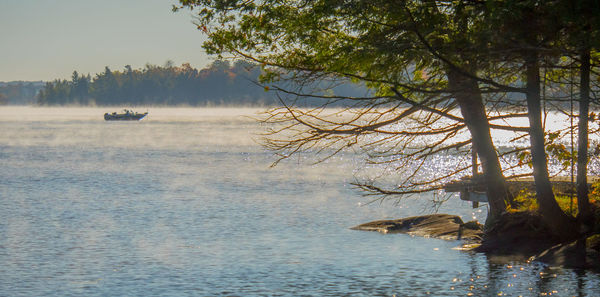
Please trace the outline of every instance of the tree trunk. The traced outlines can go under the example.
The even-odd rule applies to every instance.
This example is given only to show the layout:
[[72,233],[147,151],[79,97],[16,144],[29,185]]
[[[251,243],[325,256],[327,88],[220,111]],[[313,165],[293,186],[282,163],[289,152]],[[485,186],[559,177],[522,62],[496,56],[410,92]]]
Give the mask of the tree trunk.
[[458,103],[463,117],[472,137],[472,144],[480,159],[484,178],[490,211],[486,224],[493,223],[506,209],[509,194],[496,151],[491,137],[489,124],[480,90],[476,81],[449,69],[448,74],[449,84]]
[[544,132],[542,125],[541,112],[540,81],[538,57],[536,53],[532,53],[527,56],[525,64],[527,81],[526,84],[526,94],[530,127],[530,138],[533,173],[535,184],[536,196],[542,220],[549,226],[554,234],[560,238],[566,240],[577,236],[575,223],[562,211],[556,201],[553,192],[549,176],[545,151]]
[[582,51],[581,56],[580,79],[580,95],[579,110],[578,133],[577,175],[576,181],[578,208],[578,218],[582,223],[587,224],[591,223],[590,216],[591,214],[588,194],[587,179],[588,147],[588,125],[590,82],[590,51],[588,47]]

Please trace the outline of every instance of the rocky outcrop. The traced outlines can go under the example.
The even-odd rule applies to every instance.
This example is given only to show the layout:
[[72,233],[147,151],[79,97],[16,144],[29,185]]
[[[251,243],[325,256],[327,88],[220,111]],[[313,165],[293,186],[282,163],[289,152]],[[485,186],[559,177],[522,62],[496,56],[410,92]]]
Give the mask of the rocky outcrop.
[[585,238],[568,243],[556,245],[529,259],[532,261],[538,261],[553,266],[558,266],[579,269],[600,269],[600,234],[596,234]]
[[475,221],[464,223],[459,216],[444,214],[439,214],[411,217],[402,219],[374,221],[356,226],[350,229],[386,233],[403,233],[418,236],[436,238],[447,240],[464,240],[463,249],[486,253],[491,261],[538,261],[553,266],[600,270],[600,233],[573,242],[558,244],[558,241],[544,224],[536,212],[516,212],[514,213],[503,213],[493,226],[488,226],[484,234],[483,226]]
[[371,231],[376,231],[382,233],[404,233],[412,235],[450,240],[463,240],[469,242],[479,242],[483,234],[483,226],[475,221],[464,223],[460,217],[454,215],[442,214],[427,215],[412,217],[402,219],[374,221],[356,226],[350,229],[356,230]]

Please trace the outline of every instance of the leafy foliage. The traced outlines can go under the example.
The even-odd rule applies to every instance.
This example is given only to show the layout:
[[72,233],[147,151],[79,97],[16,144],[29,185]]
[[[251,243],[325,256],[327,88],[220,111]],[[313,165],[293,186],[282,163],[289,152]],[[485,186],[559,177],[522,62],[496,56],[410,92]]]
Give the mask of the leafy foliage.
[[[277,89],[289,97],[284,108],[268,111],[266,122],[280,125],[267,136],[266,145],[284,159],[296,153],[313,149],[334,154],[347,148],[359,148],[367,153],[368,163],[389,164],[402,181],[391,185],[379,186],[371,179],[354,183],[372,194],[385,196],[420,193],[439,189],[438,182],[466,173],[467,167],[458,168],[449,174],[424,175],[423,162],[407,172],[404,165],[417,160],[422,162],[436,154],[470,146],[480,159],[492,216],[497,217],[510,199],[503,171],[531,163],[529,174],[534,176],[540,212],[544,221],[563,239],[573,237],[574,223],[564,214],[556,203],[549,177],[547,159],[549,153],[565,167],[573,162],[573,156],[554,134],[545,135],[542,114],[547,91],[553,95],[560,94],[566,86],[575,87],[574,78],[566,85],[559,70],[544,76],[543,88],[540,70],[562,68],[581,73],[581,95],[587,99],[590,69],[599,64],[587,63],[596,56],[600,30],[600,6],[592,0],[564,1],[516,0],[504,1],[391,1],[377,0],[291,1],[181,0],[174,10],[189,8],[195,12],[198,27],[209,37],[203,45],[208,53],[220,55],[228,54],[263,64],[268,82],[279,80],[318,80],[333,77],[361,81],[374,90],[375,96],[356,99],[349,119],[333,119],[324,115],[324,108],[339,98],[323,96],[323,108],[306,111],[298,108],[297,98],[313,95],[303,92]],[[502,167],[490,133],[490,129],[501,129],[520,133],[514,138],[528,137],[530,151],[519,155],[520,162]],[[503,120],[527,116],[530,125],[516,127]],[[587,118],[588,100],[581,99],[581,117]],[[467,129],[472,139],[464,141],[455,136]],[[281,69],[296,71],[294,75],[286,77],[276,74]],[[514,110],[505,107],[527,107],[527,114],[517,114]],[[588,128],[582,125],[581,132],[587,135]],[[421,147],[414,147],[418,141],[427,143]],[[517,101],[504,99],[517,96]],[[491,121],[504,121],[499,125]],[[585,162],[579,159],[578,167]]]

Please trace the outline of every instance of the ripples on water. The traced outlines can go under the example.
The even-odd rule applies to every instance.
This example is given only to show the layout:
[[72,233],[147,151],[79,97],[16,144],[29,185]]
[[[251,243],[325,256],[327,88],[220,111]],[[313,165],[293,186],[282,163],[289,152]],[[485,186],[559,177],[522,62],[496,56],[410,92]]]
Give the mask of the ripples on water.
[[[351,231],[349,227],[371,220],[422,214],[430,197],[423,195],[420,200],[407,200],[400,208],[387,203],[358,206],[367,201],[348,186],[353,168],[352,155],[315,166],[293,160],[268,169],[273,157],[253,142],[252,136],[261,129],[255,122],[239,115],[251,115],[256,111],[245,109],[151,109],[148,120],[127,123],[103,122],[104,109],[0,108],[0,273],[0,296],[394,296],[538,296],[550,293],[554,296],[599,296],[599,276],[594,273],[551,269],[537,264],[495,263],[482,255],[453,250],[459,243],[407,236]],[[469,205],[454,198],[444,206],[443,212],[459,214],[466,220],[485,218],[485,212],[470,210]]]

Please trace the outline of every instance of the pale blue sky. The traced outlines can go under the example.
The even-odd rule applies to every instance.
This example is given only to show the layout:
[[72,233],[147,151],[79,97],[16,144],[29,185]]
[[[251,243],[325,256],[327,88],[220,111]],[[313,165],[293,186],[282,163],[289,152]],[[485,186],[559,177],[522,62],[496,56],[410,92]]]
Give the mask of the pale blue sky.
[[204,36],[192,23],[193,19],[189,10],[172,13],[171,8],[176,0],[30,0],[0,0],[0,81],[29,80],[50,80],[58,78],[69,78],[74,69],[83,74],[103,72],[104,66],[108,66],[113,70],[121,70],[128,64],[135,68],[143,67],[147,63],[162,65],[168,60],[174,61],[176,66],[189,61],[194,67],[203,67],[211,61],[200,47]]

